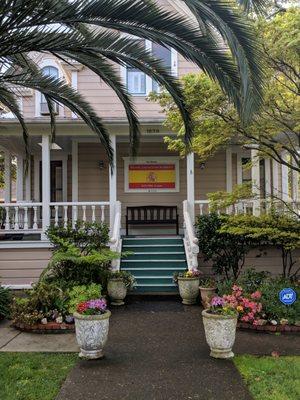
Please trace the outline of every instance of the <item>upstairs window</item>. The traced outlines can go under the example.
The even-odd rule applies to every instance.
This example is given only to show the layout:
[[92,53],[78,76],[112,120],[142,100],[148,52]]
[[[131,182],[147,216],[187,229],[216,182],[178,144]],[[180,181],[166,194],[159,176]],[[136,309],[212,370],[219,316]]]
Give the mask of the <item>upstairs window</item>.
[[[128,66],[123,70],[126,71],[125,77],[128,91],[134,95],[139,95],[144,96],[148,95],[151,91],[160,92],[160,87],[159,83],[149,77],[144,73],[138,69],[130,66]],[[160,59],[163,65],[165,66],[169,73],[176,73],[177,68],[177,64],[176,53],[169,47],[165,47],[156,43],[152,43],[151,41],[147,40],[143,40],[137,39],[137,43],[142,43],[146,49],[150,50],[155,58]]]
[[[46,66],[42,69],[42,73],[43,75],[55,78],[59,78],[59,72],[57,68],[52,66]],[[44,95],[41,95],[40,112],[43,115],[49,115],[49,110],[48,105],[46,99]],[[58,104],[54,103],[53,105],[55,113],[57,114],[59,113],[59,109]]]
[[[171,48],[169,47],[165,47],[156,43],[152,43],[152,53],[154,57],[160,59],[162,63],[168,71],[170,73],[172,73],[172,55]],[[160,88],[159,83],[153,80],[152,85],[152,91],[156,92],[160,92]]]

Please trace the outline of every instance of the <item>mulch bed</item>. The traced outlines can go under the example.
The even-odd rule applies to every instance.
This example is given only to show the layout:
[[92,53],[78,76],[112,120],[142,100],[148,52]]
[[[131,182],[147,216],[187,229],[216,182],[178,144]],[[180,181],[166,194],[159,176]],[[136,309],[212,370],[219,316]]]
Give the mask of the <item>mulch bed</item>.
[[251,330],[260,332],[273,333],[279,332],[282,333],[291,333],[300,332],[300,326],[292,325],[273,325],[269,324],[265,325],[253,325],[248,323],[242,322],[238,322],[237,327],[242,330]]
[[21,331],[26,332],[42,334],[58,334],[74,332],[75,330],[75,324],[58,323],[54,322],[49,322],[46,324],[36,324],[32,325],[20,324],[14,324],[13,326],[17,329]]

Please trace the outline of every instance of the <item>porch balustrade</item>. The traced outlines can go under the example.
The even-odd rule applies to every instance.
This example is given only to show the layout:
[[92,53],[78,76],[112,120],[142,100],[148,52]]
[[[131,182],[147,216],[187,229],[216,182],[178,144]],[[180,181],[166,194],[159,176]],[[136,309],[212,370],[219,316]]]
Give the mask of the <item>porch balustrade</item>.
[[[296,202],[291,199],[285,201],[273,199],[272,200],[264,199],[244,199],[231,206],[221,209],[217,210],[218,215],[222,213],[233,215],[244,214],[255,215],[259,215],[268,211],[272,208],[278,212],[283,213],[287,213],[294,214],[300,216],[300,202]],[[195,214],[201,216],[210,213],[210,204],[209,200],[195,200]]]
[[[27,233],[34,232],[42,232],[42,210],[43,206],[42,202],[19,202],[15,203],[0,203],[0,232],[8,233],[19,232]],[[74,227],[77,221],[92,222],[109,222],[109,202],[58,202],[49,204],[50,214],[50,225],[61,226],[66,227],[69,223]]]

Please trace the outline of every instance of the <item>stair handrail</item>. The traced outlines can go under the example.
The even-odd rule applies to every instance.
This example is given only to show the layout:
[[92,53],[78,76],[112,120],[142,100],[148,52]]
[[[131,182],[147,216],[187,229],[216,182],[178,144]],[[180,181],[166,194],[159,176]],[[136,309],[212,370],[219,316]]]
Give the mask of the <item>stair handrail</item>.
[[186,199],[183,203],[183,208],[184,230],[184,242],[187,260],[188,268],[190,270],[198,267],[198,257],[199,251],[198,240],[196,236],[195,236],[193,224],[191,218],[189,211],[189,205]]
[[116,259],[112,260],[111,266],[113,270],[117,271],[120,270],[121,251],[122,247],[121,230],[122,209],[120,201],[116,201],[115,206],[115,212],[114,221],[111,238],[110,239],[110,250],[116,252],[120,254],[120,257]]

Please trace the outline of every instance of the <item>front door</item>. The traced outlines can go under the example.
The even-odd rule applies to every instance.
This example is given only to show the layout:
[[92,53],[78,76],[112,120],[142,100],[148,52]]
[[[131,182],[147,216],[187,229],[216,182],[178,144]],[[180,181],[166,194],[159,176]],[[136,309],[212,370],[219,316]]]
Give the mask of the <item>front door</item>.
[[[62,160],[51,160],[50,165],[50,202],[63,202],[63,164]],[[42,162],[40,162],[40,201],[42,201]],[[50,219],[54,218],[55,210],[51,206],[51,210]],[[59,218],[62,218],[62,210],[60,206],[59,211]]]

